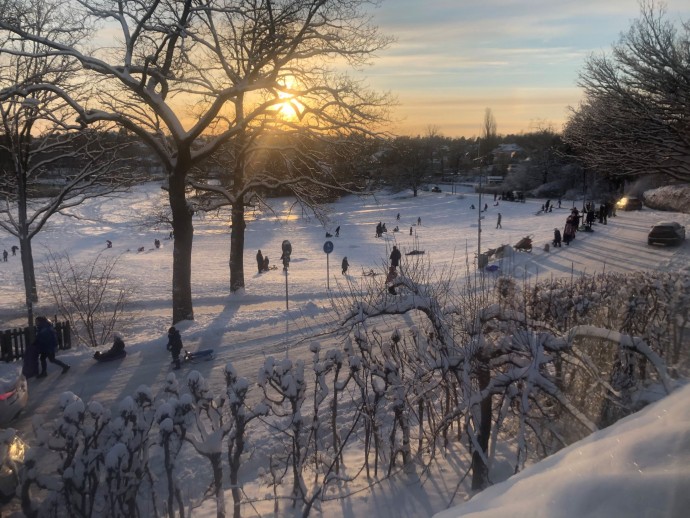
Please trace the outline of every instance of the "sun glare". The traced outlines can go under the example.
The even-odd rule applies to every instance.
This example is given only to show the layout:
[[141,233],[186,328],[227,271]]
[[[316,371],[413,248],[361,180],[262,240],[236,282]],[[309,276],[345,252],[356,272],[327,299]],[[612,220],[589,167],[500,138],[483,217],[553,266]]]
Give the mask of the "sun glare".
[[[278,92],[279,99],[283,101],[275,105],[275,108],[281,118],[285,120],[289,120],[293,121],[298,119],[299,114],[303,107],[294,95],[287,92]],[[286,81],[286,86],[288,89],[292,87],[291,83]]]

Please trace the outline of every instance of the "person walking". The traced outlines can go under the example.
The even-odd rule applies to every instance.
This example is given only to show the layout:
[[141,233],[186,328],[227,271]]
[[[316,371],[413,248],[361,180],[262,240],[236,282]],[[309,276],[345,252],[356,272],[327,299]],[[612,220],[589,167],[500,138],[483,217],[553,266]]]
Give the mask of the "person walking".
[[501,213],[498,213],[497,220],[497,222],[496,229],[501,228],[502,228],[501,222],[502,218],[502,217]]
[[421,217],[418,217],[417,224],[419,226],[421,226]]
[[19,250],[19,247],[15,245],[14,244],[11,248],[12,254],[14,256],[16,256],[16,251]]
[[340,230],[340,226],[338,226],[337,228],[336,226],[335,233],[335,237],[339,237]]
[[391,267],[394,271],[396,270],[400,263],[401,257],[401,253],[395,244],[390,255]]
[[554,228],[554,233],[553,246],[556,247],[561,247],[561,244],[562,238],[560,230],[558,228]]
[[44,316],[38,316],[36,319],[37,334],[34,343],[39,356],[41,371],[37,377],[42,378],[47,376],[47,361],[62,367],[62,374],[66,373],[71,367],[54,357],[58,347],[58,341],[57,334],[51,322]]
[[261,250],[259,249],[256,255],[257,266],[258,268],[258,273],[262,272],[264,268],[264,259]]
[[168,333],[168,342],[166,347],[169,352],[170,350],[174,366],[174,370],[179,370],[181,367],[179,355],[183,347],[181,336],[178,330],[174,326],[169,328]]
[[347,257],[344,257],[342,261],[342,274],[345,275],[346,275],[349,265],[349,263]]
[[3,261],[6,262],[8,261],[8,254],[7,250],[4,250],[3,253]]

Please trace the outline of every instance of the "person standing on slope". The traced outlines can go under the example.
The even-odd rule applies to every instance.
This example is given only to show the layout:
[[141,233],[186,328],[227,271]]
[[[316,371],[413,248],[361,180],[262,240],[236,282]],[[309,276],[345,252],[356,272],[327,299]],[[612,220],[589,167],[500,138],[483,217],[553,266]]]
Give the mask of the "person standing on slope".
[[183,346],[180,333],[175,327],[170,327],[168,331],[168,341],[167,348],[171,353],[172,359],[175,366],[174,367],[175,370],[179,370],[181,367],[180,360],[179,356]]

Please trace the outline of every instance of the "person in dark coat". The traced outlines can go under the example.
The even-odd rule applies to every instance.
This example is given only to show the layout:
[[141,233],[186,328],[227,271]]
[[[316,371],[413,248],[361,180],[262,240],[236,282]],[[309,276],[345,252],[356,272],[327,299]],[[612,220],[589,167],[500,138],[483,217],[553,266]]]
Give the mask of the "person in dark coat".
[[174,367],[175,370],[179,370],[181,368],[180,359],[180,353],[183,347],[181,336],[178,330],[174,327],[170,327],[168,331],[168,343],[166,347],[171,353],[172,359],[175,366]]
[[337,228],[336,226],[335,233],[335,237],[339,237],[340,230],[340,226],[338,226]]
[[401,254],[397,246],[393,246],[393,247],[392,251],[390,255],[391,266],[394,270],[399,266],[401,258]]
[[20,250],[19,249],[19,247],[15,245],[14,244],[11,248],[12,254],[14,256],[16,256],[16,251]]
[[342,261],[342,274],[345,275],[349,267],[349,263],[347,259],[347,257],[344,257]]
[[553,246],[556,247],[561,247],[561,240],[562,242],[561,234],[560,230],[557,228],[554,229],[554,233]]
[[114,339],[113,344],[109,350],[104,352],[97,351],[94,354],[94,359],[101,359],[113,357],[117,357],[122,356],[125,350],[125,345],[124,341],[122,337],[118,332],[113,334]]
[[51,322],[44,316],[38,316],[36,319],[37,333],[34,343],[39,355],[41,370],[37,377],[41,378],[47,376],[47,361],[62,367],[63,374],[69,370],[70,366],[54,357],[58,347],[58,341],[57,334]]
[[496,229],[501,228],[502,228],[501,221],[502,221],[502,217],[501,213],[498,213]]
[[268,272],[269,270],[269,258],[268,256],[264,256],[263,261],[263,265],[262,267],[263,271]]
[[256,255],[257,266],[258,268],[258,273],[262,273],[264,266],[264,259],[261,250],[259,249]]

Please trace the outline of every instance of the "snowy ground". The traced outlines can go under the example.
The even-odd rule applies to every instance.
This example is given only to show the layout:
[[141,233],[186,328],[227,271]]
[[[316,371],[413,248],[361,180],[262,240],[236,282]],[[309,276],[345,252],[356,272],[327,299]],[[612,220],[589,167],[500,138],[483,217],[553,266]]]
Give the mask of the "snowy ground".
[[[478,212],[469,206],[479,206],[478,195],[422,192],[418,198],[404,193],[361,199],[350,196],[332,205],[331,224],[326,228],[290,212],[290,200],[277,200],[278,215],[254,214],[247,227],[245,259],[246,290],[237,294],[228,294],[229,229],[226,218],[196,218],[192,274],[195,320],[179,324],[186,350],[216,349],[216,361],[195,366],[215,388],[223,386],[222,367],[231,360],[241,374],[253,380],[266,355],[308,356],[308,346],[299,341],[329,317],[329,294],[337,293],[345,282],[357,287],[364,282],[363,271],[382,272],[394,243],[404,252],[424,250],[424,258],[437,271],[451,268],[464,273],[467,260],[473,266],[478,243]],[[58,217],[33,241],[41,299],[37,312],[54,313],[46,292],[42,287],[41,261],[48,251],[69,251],[74,261],[88,260],[100,252],[120,257],[121,276],[138,287],[132,313],[121,328],[129,354],[124,361],[97,365],[91,358],[92,351],[80,347],[59,356],[73,367],[64,377],[49,366],[49,378],[29,381],[29,407],[14,425],[28,436],[31,414],[55,415],[58,395],[69,389],[86,401],[96,399],[107,405],[130,395],[142,383],[158,389],[171,369],[165,347],[171,312],[172,243],[166,239],[169,229],[155,230],[141,223],[166,204],[165,192],[150,184],[123,199],[91,202],[77,210],[79,218]],[[674,219],[690,228],[690,214],[653,211],[620,212],[605,225],[596,224],[593,233],[580,232],[571,246],[545,251],[556,226],[562,230],[573,201],[566,201],[551,213],[537,214],[545,200],[529,200],[525,203],[500,202],[496,207],[492,196],[481,198],[488,206],[481,222],[481,251],[504,244],[514,244],[527,235],[533,236],[534,248],[531,253],[520,252],[498,264],[501,270],[529,283],[545,276],[574,276],[605,271],[628,272],[640,270],[690,271],[690,241],[679,247],[648,247],[645,234],[655,221]],[[458,474],[451,466],[438,466],[421,484],[418,478],[386,484],[351,498],[348,504],[329,509],[339,516],[429,516],[463,500],[464,488],[454,495]],[[20,260],[10,254],[8,262],[0,264],[0,320],[2,329],[23,325],[23,292]],[[286,280],[281,269],[258,275],[254,257],[258,248],[277,265],[283,239],[291,240],[293,251],[287,285],[289,308],[286,312]],[[684,399],[660,410],[671,424],[684,423],[685,434],[677,437],[689,444],[687,390]],[[323,250],[325,232],[339,227],[341,236],[330,238],[335,249],[328,257]],[[542,516],[610,516],[577,508],[580,514],[554,514],[542,511]],[[386,223],[389,232],[379,239],[373,235],[378,221]],[[14,242],[6,235],[0,235],[0,249],[10,249]],[[346,255],[351,266],[347,276],[341,275],[340,262]],[[485,498],[486,505],[502,516],[512,515]],[[650,435],[647,427],[644,434],[630,434],[630,441]],[[502,213],[502,229],[496,229],[497,213]],[[152,245],[156,237],[163,242],[159,250]],[[113,241],[113,248],[105,250],[105,239]],[[683,480],[690,485],[690,474],[685,470]],[[202,509],[194,516],[207,516]]]

